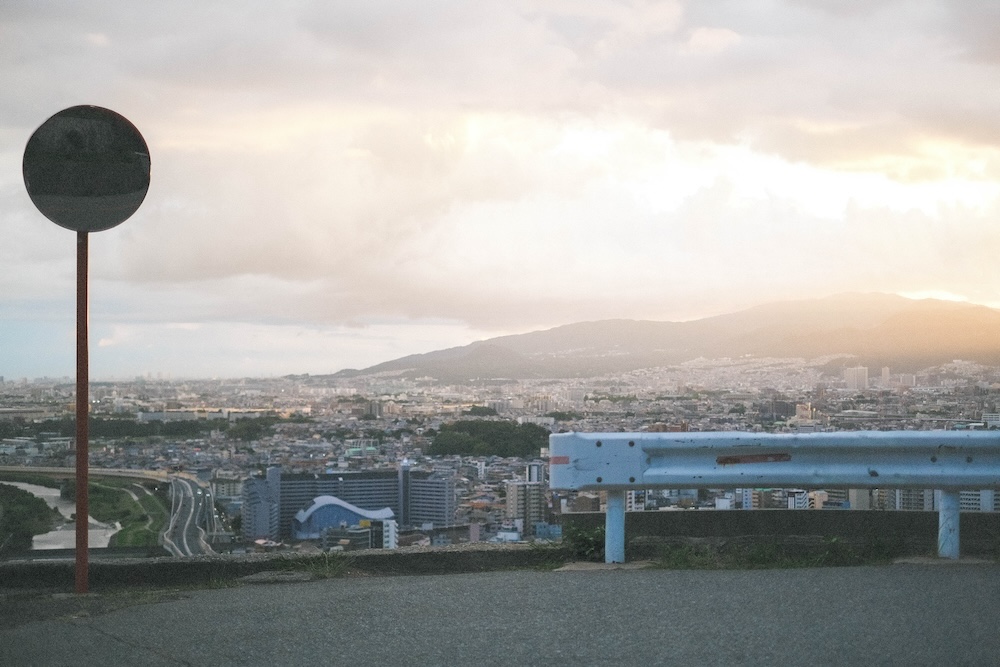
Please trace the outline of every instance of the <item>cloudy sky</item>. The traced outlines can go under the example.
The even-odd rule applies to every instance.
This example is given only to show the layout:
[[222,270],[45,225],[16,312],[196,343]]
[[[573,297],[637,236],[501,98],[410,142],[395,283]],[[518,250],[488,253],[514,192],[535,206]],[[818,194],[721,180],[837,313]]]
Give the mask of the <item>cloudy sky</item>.
[[91,375],[96,378],[162,373],[164,377],[254,376],[332,372],[499,335],[603,318],[678,320],[717,314],[769,301],[864,290],[953,298],[1000,307],[1000,2],[907,0],[712,0],[661,2],[593,0],[175,1],[169,2],[2,0],[0,12],[0,374],[8,379],[74,374],[75,236],[38,214],[24,190],[20,164],[27,138],[48,116],[77,103],[104,106],[123,114],[139,128],[151,149],[152,183],[143,207],[120,227],[91,235]]

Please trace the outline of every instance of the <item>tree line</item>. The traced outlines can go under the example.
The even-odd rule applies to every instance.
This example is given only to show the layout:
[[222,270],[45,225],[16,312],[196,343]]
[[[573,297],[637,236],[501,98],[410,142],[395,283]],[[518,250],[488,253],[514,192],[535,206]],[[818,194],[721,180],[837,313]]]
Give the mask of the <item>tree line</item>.
[[443,425],[433,439],[427,453],[433,455],[491,456],[528,458],[540,456],[540,449],[547,446],[549,431],[541,426],[529,423],[519,424],[509,421],[465,420]]
[[[303,418],[282,419],[276,416],[267,415],[255,418],[238,419],[231,423],[225,420],[137,421],[133,418],[90,418],[89,423],[89,437],[116,439],[127,438],[168,437],[196,437],[206,435],[215,430],[225,432],[229,439],[251,441],[262,437],[277,423],[288,422],[301,423]],[[0,438],[37,437],[44,433],[67,437],[75,437],[75,418],[67,417],[28,423],[24,419],[0,420]]]

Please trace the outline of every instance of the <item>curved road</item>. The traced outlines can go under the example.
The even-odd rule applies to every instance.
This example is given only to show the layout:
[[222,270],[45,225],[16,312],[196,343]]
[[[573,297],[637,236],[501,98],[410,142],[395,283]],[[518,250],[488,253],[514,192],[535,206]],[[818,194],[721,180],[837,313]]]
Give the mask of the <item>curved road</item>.
[[172,477],[171,482],[171,515],[164,537],[164,545],[176,556],[190,556],[215,553],[205,540],[206,533],[205,526],[214,531],[215,514],[213,504],[207,491],[191,480],[181,477]]

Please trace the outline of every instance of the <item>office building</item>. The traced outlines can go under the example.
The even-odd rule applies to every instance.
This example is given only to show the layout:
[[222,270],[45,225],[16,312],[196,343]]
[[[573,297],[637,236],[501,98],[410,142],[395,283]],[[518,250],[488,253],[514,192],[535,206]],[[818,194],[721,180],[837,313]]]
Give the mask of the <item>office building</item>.
[[933,511],[938,509],[935,500],[935,494],[933,490],[911,489],[891,489],[885,491],[884,501],[885,509],[892,510],[912,510]]
[[436,527],[453,526],[456,507],[455,483],[452,477],[412,469],[404,464],[398,469],[347,471],[319,474],[282,474],[280,467],[268,468],[265,479],[251,478],[244,483],[244,514],[254,517],[265,512],[264,504],[277,501],[277,536],[270,539],[288,539],[293,537],[293,521],[297,512],[313,505],[314,499],[324,496],[331,496],[362,510],[375,511],[389,508],[400,526],[422,526],[431,522]]
[[868,389],[868,367],[857,366],[859,367],[848,368],[844,369],[843,373],[846,389],[855,391]]
[[515,522],[520,521],[525,530],[531,530],[535,524],[546,521],[546,502],[545,493],[546,487],[544,483],[537,482],[511,481],[506,483],[506,506],[505,517],[509,520]]
[[243,501],[241,506],[242,532],[244,540],[251,541],[262,539],[275,540],[279,539],[280,507],[279,491],[280,487],[280,468],[270,468],[264,478],[249,478],[242,484],[242,497]]
[[363,510],[332,496],[322,496],[315,499],[310,507],[300,510],[293,519],[293,538],[299,540],[320,540],[324,548],[334,547],[360,549],[378,548],[393,549],[398,547],[398,526],[390,509],[386,508],[376,511]]
[[995,512],[997,501],[997,494],[992,490],[983,490],[979,491],[960,491],[960,511]]
[[314,499],[311,505],[298,511],[293,519],[292,537],[297,540],[319,539],[324,532],[332,528],[347,528],[359,526],[364,522],[368,525],[373,521],[393,520],[393,511],[388,508],[374,511],[364,510],[342,500],[331,496],[321,496]]

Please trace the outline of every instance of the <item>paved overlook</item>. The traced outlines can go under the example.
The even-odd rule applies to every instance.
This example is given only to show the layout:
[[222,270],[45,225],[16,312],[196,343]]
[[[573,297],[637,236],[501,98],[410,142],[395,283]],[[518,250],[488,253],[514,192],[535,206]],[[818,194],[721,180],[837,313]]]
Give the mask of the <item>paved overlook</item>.
[[[524,571],[401,577],[352,577],[295,584],[278,584],[168,593],[135,598],[146,602],[97,616],[65,607],[62,617],[30,622],[28,612],[0,628],[0,665],[285,665],[289,664],[344,665],[772,665],[776,664],[879,665],[992,665],[1000,654],[1000,635],[995,610],[1000,598],[1000,572],[996,565],[928,565],[752,571],[674,571],[660,570]],[[24,602],[12,599],[2,601],[9,611]],[[67,597],[48,604],[72,602]]]

